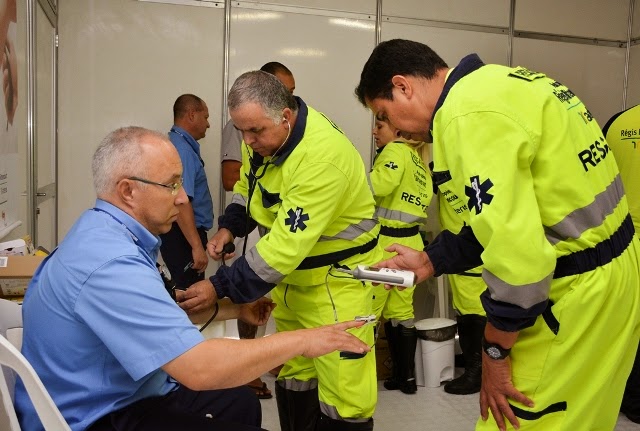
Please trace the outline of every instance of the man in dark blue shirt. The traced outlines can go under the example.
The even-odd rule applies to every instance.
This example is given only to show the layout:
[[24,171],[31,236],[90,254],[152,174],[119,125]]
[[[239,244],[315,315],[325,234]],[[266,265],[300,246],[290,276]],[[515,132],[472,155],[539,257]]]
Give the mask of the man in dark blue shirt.
[[205,137],[209,124],[208,120],[209,114],[207,105],[203,100],[192,94],[183,94],[177,98],[173,106],[174,124],[169,133],[169,138],[178,151],[183,167],[183,186],[189,200],[181,209],[179,216],[169,232],[161,236],[162,240],[161,254],[178,288],[186,288],[203,279],[208,263],[208,258],[205,251],[207,232],[213,226],[213,206],[203,162],[200,153],[200,145],[197,141]]

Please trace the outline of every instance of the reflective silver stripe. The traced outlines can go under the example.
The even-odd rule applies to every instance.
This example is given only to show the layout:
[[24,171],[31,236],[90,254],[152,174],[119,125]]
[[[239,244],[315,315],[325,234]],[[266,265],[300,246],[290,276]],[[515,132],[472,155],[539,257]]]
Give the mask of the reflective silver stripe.
[[321,412],[330,418],[335,420],[353,423],[364,423],[368,422],[371,418],[342,418],[338,412],[336,407],[325,403],[320,400],[320,408]]
[[232,197],[231,203],[236,203],[246,207],[246,199],[243,195],[235,193],[234,193]]
[[281,387],[287,390],[298,392],[303,392],[312,390],[318,387],[318,379],[312,379],[305,381],[299,380],[295,378],[289,379],[279,379],[275,382]]
[[384,218],[388,220],[393,220],[405,223],[425,223],[427,219],[424,217],[418,216],[411,214],[395,210],[380,207],[376,210],[376,216],[380,218]]
[[554,245],[560,242],[571,238],[575,239],[580,237],[585,230],[602,225],[606,217],[612,213],[618,205],[624,195],[624,191],[620,175],[617,175],[613,181],[603,192],[596,195],[595,199],[590,205],[575,210],[569,214],[561,221],[553,226],[545,227],[545,233],[549,242]]
[[372,184],[370,176],[370,171],[366,176],[368,185],[373,194],[375,191]]
[[549,290],[553,274],[550,274],[539,282],[523,285],[514,286],[507,283],[497,277],[487,270],[483,269],[482,277],[489,289],[492,299],[513,304],[526,309],[532,306],[548,299]]
[[364,219],[356,225],[352,224],[350,225],[342,231],[333,236],[329,237],[324,235],[319,238],[319,241],[327,241],[339,239],[354,240],[359,237],[364,233],[372,231],[378,223],[376,219]]
[[406,319],[404,320],[400,320],[393,318],[392,318],[388,320],[390,320],[394,328],[395,326],[401,325],[407,328],[415,327],[415,318]]
[[254,247],[249,250],[245,256],[247,262],[250,268],[255,272],[258,277],[266,282],[276,284],[283,280],[285,276],[273,268],[269,266],[263,258],[259,254],[256,247]]

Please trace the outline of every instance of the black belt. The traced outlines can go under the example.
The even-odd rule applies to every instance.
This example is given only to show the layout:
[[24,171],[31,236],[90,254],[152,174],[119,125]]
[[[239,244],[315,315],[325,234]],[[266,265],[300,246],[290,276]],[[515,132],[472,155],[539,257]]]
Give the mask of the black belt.
[[557,259],[556,266],[553,277],[555,279],[585,273],[607,264],[623,253],[631,242],[635,232],[633,223],[630,215],[627,215],[621,225],[611,237],[599,243],[593,247],[563,256]]
[[396,228],[384,226],[381,226],[380,230],[380,234],[389,237],[410,237],[415,235],[419,233],[419,227],[417,224],[416,226],[404,228]]
[[302,270],[318,268],[335,264],[341,261],[358,254],[363,254],[373,249],[377,245],[378,237],[375,237],[374,239],[360,246],[350,248],[334,252],[305,258],[296,269],[298,270]]

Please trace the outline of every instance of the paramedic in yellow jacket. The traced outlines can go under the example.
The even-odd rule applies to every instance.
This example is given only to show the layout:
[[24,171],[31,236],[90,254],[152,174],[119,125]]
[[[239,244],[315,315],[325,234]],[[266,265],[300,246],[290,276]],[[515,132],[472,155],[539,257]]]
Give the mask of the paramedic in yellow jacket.
[[[273,312],[278,332],[314,327],[370,315],[372,302],[371,286],[335,270],[334,263],[354,269],[357,264],[372,265],[383,257],[377,243],[379,226],[374,217],[374,201],[368,186],[362,158],[347,137],[327,118],[290,93],[276,77],[261,71],[251,71],[240,76],[233,85],[228,96],[229,111],[235,127],[242,132],[245,144],[240,179],[236,184],[232,201],[219,221],[219,231],[209,240],[208,249],[213,258],[219,259],[224,245],[252,230],[257,225],[262,236],[255,246],[228,267],[222,266],[211,279],[218,297],[228,296],[235,302],[245,303],[251,298],[259,298],[269,291],[277,306]],[[327,430],[371,430],[377,397],[377,386],[374,354],[356,355],[337,352],[317,359],[298,357],[284,364],[275,386],[282,431]],[[368,324],[350,332],[373,346],[373,325]],[[207,303],[198,292],[189,293],[194,296],[192,305]]]
[[[636,105],[614,115],[603,127],[603,132],[619,167],[621,179],[625,187],[631,217],[635,227],[636,234],[640,234],[640,105]],[[621,407],[621,411],[633,422],[640,423],[640,351],[638,349],[632,370],[627,380]]]
[[[431,178],[423,161],[416,150],[425,143],[414,141],[405,141],[400,138],[400,131],[394,128],[382,119],[376,118],[373,134],[377,148],[377,153],[369,177],[369,181],[376,204],[376,214],[381,225],[380,230],[379,245],[384,248],[396,243],[419,250],[423,250],[424,244],[418,228],[426,221],[426,209],[433,195]],[[385,380],[384,385],[387,390],[399,390],[410,395],[416,392],[415,365],[414,359],[417,339],[417,333],[414,323],[413,294],[416,286],[402,290],[394,289],[386,290],[383,285],[378,285],[373,288],[373,311],[377,319],[386,318],[385,329],[393,366],[391,377]],[[393,254],[385,252],[383,257],[388,258]]]
[[475,429],[567,430],[614,429],[626,379],[630,372],[640,333],[640,279],[638,257],[639,247],[616,163],[594,117],[569,88],[543,74],[523,68],[484,64],[475,53],[466,57],[452,70],[428,45],[397,39],[378,44],[365,65],[356,94],[377,115],[386,116],[394,126],[408,133],[433,133],[434,180],[441,193],[451,193],[451,205],[467,224],[457,235],[445,230],[422,252],[399,246],[390,248],[400,254],[380,265],[414,270],[420,281],[433,274],[452,273],[483,264],[483,279],[489,288],[480,296],[488,319],[483,338],[483,371],[479,419]]

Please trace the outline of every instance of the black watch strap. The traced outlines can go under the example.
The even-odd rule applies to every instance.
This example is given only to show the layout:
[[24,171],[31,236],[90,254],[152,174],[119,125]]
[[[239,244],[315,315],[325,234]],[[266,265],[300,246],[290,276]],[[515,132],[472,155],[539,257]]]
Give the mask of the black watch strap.
[[507,349],[497,344],[488,342],[483,335],[482,342],[482,348],[485,353],[491,358],[495,360],[502,360],[508,357],[510,353],[511,349]]

